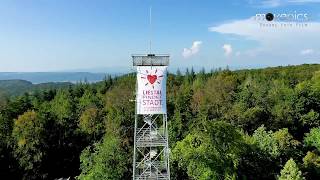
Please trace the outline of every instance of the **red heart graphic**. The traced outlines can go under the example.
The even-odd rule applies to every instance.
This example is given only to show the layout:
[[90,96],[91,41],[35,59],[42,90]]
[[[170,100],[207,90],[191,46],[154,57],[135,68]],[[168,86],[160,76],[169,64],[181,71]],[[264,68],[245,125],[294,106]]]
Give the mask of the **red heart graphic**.
[[148,75],[147,77],[148,81],[152,84],[155,84],[153,83],[157,80],[157,76],[155,75]]

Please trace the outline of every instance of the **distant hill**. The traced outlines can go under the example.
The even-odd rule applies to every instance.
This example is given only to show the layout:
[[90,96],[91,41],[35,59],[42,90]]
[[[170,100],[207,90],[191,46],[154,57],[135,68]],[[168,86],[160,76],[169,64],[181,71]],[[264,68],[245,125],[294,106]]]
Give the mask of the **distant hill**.
[[32,84],[31,82],[24,80],[0,80],[0,96],[12,96],[21,95],[24,93],[32,92],[38,90],[44,90],[64,88],[71,86],[73,84],[69,82],[52,82],[48,83]]
[[53,82],[73,82],[73,83],[82,81],[95,82],[103,80],[106,75],[105,73],[99,73],[79,72],[0,72],[0,80],[18,80],[16,79],[29,81],[32,83],[36,84],[40,83]]

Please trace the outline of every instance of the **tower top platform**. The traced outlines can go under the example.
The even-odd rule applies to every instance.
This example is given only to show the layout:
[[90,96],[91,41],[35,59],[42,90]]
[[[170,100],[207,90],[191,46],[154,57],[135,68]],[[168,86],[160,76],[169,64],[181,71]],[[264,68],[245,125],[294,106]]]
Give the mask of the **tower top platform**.
[[133,66],[168,66],[169,64],[169,55],[167,54],[134,54],[132,55],[133,61]]

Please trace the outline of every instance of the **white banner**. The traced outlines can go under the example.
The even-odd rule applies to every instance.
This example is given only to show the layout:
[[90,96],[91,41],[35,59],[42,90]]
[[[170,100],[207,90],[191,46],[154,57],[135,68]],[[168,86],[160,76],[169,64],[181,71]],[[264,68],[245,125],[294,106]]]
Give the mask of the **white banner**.
[[137,93],[136,100],[137,114],[166,114],[166,86],[167,66],[137,66]]

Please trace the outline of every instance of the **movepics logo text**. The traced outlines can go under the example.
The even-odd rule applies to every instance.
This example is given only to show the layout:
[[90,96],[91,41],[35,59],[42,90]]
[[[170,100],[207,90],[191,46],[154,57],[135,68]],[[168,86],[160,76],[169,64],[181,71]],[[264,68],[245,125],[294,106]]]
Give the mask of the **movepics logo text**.
[[308,13],[297,13],[295,10],[294,13],[272,13],[260,14],[256,14],[255,19],[256,17],[256,20],[276,21],[296,22],[304,22],[309,21],[309,17]]
[[296,11],[295,11],[291,13],[269,13],[263,14],[265,13],[259,13],[255,15],[254,19],[260,22],[260,27],[305,27],[309,25],[307,23],[310,19],[310,17],[308,13],[299,13]]

